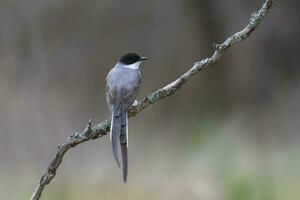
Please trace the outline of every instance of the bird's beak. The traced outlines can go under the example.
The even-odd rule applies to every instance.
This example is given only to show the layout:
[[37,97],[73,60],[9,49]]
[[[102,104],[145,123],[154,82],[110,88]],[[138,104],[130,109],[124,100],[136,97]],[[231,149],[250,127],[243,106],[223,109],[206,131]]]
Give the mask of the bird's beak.
[[149,58],[145,57],[141,57],[141,59],[139,60],[144,61],[148,59]]

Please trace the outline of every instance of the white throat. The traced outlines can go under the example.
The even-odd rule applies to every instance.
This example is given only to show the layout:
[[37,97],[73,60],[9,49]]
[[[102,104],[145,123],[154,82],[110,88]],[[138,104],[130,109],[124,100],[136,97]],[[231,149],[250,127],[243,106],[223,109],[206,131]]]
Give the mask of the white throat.
[[126,68],[133,69],[139,69],[140,64],[141,66],[142,61],[141,61],[128,65],[122,65]]

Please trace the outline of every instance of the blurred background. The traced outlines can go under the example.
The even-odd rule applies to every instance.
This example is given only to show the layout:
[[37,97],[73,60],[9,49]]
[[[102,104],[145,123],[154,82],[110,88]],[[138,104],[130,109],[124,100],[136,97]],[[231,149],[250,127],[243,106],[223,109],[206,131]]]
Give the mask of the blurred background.
[[[135,118],[130,118],[129,174],[128,183],[123,185],[121,172],[112,157],[110,141],[108,137],[82,144],[67,153],[56,177],[46,189],[42,199],[76,200],[85,199],[93,200],[104,199],[152,199],[169,200],[173,199],[206,200],[265,200],[300,199],[300,145],[299,124],[300,114],[300,73],[298,53],[300,5],[299,1],[278,1],[261,25],[247,40],[226,52],[218,64],[196,75],[176,94],[146,109]],[[142,67],[142,84],[139,99],[172,81],[191,67],[195,62],[212,54],[212,43],[224,41],[229,35],[240,30],[247,24],[250,15],[261,7],[262,0],[245,1],[233,0],[154,0],[150,1],[128,0],[0,0],[0,200],[29,199],[37,181],[57,151],[57,145],[61,144],[74,132],[83,130],[90,117],[96,123],[108,118],[105,95],[105,76],[122,54],[133,51],[150,58]]]

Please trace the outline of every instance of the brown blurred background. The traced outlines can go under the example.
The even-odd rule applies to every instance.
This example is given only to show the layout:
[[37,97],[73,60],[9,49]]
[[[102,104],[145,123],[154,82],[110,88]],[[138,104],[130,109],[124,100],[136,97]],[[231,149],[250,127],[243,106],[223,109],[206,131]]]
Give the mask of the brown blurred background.
[[[300,199],[299,191],[300,185],[299,130],[300,73],[298,59],[300,3],[295,1],[278,1],[271,12],[251,37],[226,53],[219,63],[194,77],[176,94],[150,107],[135,118],[130,119],[129,178],[127,185],[122,183],[121,171],[114,162],[108,137],[84,143],[67,153],[55,179],[46,189],[42,199],[74,200],[85,199],[93,200],[104,199],[150,199],[253,200]],[[150,58],[142,67],[142,84],[139,99],[173,80],[192,66],[194,62],[211,55],[213,43],[222,41],[245,26],[251,13],[259,9],[263,1],[213,0],[154,0],[150,1],[128,0],[0,0],[0,200],[29,199],[36,182],[54,155],[58,146],[72,133],[83,129],[89,118],[99,122],[108,117],[105,96],[105,76],[121,55],[128,52],[135,52]]]

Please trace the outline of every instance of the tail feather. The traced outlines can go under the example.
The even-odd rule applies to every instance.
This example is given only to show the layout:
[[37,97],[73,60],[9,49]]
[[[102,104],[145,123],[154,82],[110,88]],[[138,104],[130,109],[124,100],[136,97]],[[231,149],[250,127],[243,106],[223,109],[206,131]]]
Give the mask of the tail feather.
[[110,134],[112,145],[113,154],[114,158],[115,159],[118,166],[120,167],[120,163],[118,155],[118,150],[119,140],[121,133],[121,128],[123,121],[122,109],[120,104],[116,105],[115,105],[113,110],[111,124],[111,129]]
[[123,180],[126,184],[127,180],[128,172],[128,152],[127,145],[125,144],[121,144],[122,160],[123,164],[122,162],[123,166],[122,164],[123,174]]
[[126,137],[127,149],[128,147],[129,142],[128,133],[128,113],[126,113]]
[[120,142],[122,158],[123,177],[123,180],[126,184],[128,173],[128,123],[127,112],[125,115],[125,123],[122,127],[121,129]]
[[110,134],[112,145],[114,159],[115,159],[119,167],[120,167],[120,163],[118,155],[118,145],[120,144],[121,149],[122,161],[123,176],[123,180],[126,184],[128,172],[128,119],[127,112],[125,112],[122,108],[122,106],[118,105],[120,106],[114,106],[111,123],[111,129]]
[[121,131],[121,126],[120,121],[117,117],[113,116],[112,123],[111,138],[113,154],[114,157],[118,166],[120,167],[120,163],[118,155],[118,151],[119,139]]
[[114,117],[114,111],[111,116],[111,120],[110,131],[110,141],[112,141],[112,133],[113,129]]

